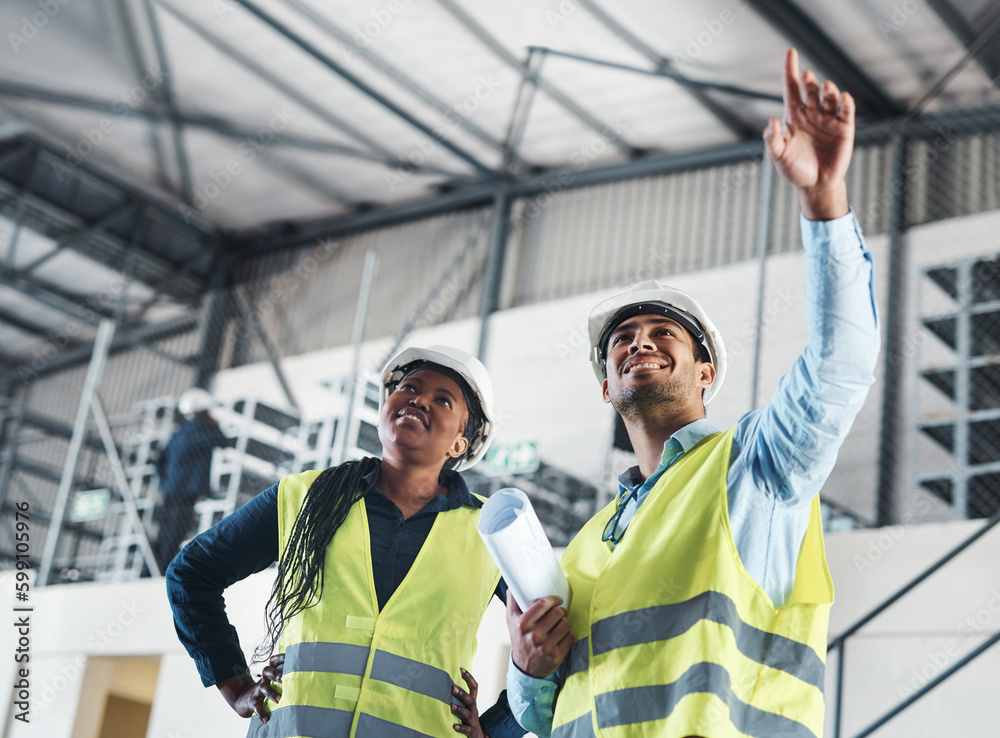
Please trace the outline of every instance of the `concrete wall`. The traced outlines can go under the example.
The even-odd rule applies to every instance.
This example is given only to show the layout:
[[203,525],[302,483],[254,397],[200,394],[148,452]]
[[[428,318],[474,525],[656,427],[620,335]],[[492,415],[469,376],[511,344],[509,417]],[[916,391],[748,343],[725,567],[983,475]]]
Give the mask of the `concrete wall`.
[[[856,734],[963,657],[1000,629],[1000,532],[994,529],[847,641],[845,653],[843,737]],[[831,640],[981,526],[982,520],[850,532],[827,536],[827,554],[836,589],[836,603],[831,614]],[[1000,719],[1000,648],[995,646],[876,733],[879,738],[894,736],[918,738],[996,735]],[[827,683],[828,733],[832,724],[837,654],[828,655]]]

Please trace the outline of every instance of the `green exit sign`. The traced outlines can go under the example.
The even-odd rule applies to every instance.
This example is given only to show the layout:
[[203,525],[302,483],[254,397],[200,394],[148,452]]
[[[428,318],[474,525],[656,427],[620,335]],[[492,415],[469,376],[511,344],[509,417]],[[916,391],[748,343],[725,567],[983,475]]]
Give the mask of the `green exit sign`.
[[495,445],[489,450],[484,458],[482,472],[489,476],[500,476],[531,473],[538,469],[540,461],[536,442],[532,441],[511,444]]

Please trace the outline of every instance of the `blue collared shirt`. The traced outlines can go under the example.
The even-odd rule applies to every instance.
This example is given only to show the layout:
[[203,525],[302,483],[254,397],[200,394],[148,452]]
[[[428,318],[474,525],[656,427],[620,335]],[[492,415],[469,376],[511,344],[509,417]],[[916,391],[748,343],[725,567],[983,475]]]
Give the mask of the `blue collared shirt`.
[[[768,404],[745,415],[736,423],[727,485],[728,507],[731,530],[743,566],[778,606],[785,604],[792,589],[799,550],[809,522],[811,502],[829,476],[840,447],[872,384],[879,346],[878,321],[873,282],[872,261],[853,213],[828,222],[800,219],[807,265],[806,312],[810,338],[805,349],[782,379]],[[541,736],[549,736],[557,689],[557,676],[534,680],[509,662],[507,684],[511,709],[523,726]],[[708,435],[719,430],[703,417],[678,430],[666,443],[659,468],[643,481],[636,466],[619,476],[621,495],[636,494],[620,520],[626,525],[668,466]]]

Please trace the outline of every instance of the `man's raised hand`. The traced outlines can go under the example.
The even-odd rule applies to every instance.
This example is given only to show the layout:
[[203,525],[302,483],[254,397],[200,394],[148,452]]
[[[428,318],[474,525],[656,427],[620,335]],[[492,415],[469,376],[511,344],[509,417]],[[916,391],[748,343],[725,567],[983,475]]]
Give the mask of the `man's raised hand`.
[[849,211],[845,177],[852,156],[855,130],[855,102],[850,93],[842,92],[830,80],[820,84],[815,74],[810,70],[799,73],[798,52],[789,48],[785,59],[783,93],[783,118],[771,118],[763,135],[767,155],[783,178],[796,187],[803,212],[809,220],[828,220],[845,215]]

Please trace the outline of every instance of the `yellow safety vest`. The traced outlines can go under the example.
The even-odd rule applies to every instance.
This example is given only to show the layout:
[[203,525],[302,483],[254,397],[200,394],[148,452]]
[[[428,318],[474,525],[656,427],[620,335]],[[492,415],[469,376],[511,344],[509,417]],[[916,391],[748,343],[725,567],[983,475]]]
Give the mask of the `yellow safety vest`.
[[[475,652],[477,629],[500,576],[475,528],[481,511],[467,506],[439,513],[408,574],[380,613],[373,578],[367,517],[363,498],[351,508],[341,529],[335,535],[327,551],[323,592],[318,604],[298,614],[286,623],[278,648],[285,654],[281,703],[267,702],[272,717],[265,725],[253,716],[248,735],[257,738],[407,738],[451,736],[458,721],[450,711],[454,683],[464,686],[459,669],[470,666]],[[308,471],[281,479],[278,495],[280,548],[284,550],[293,522],[318,471]]]
[[726,486],[734,431],[711,435],[685,454],[664,473],[630,523],[622,541],[613,551],[600,537],[615,510],[614,501],[587,523],[567,549],[561,561],[574,592],[568,617],[577,640],[570,651],[554,717],[552,738],[656,736],[662,738],[701,736],[708,738],[819,738],[823,731],[823,690],[829,608],[833,600],[833,588],[825,558],[818,497],[813,501],[809,526],[800,550],[790,603],[778,608],[742,566],[729,525]]

